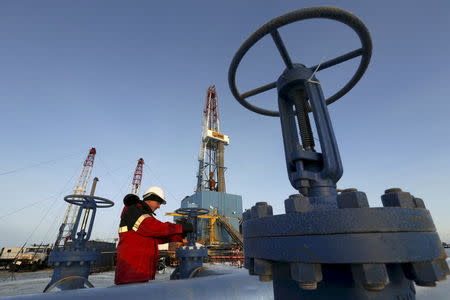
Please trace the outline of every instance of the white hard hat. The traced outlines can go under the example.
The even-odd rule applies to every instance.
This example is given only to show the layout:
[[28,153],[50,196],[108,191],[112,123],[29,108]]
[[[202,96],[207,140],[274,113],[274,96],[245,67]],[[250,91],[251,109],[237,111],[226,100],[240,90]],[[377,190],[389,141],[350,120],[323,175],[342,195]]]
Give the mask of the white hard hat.
[[157,201],[161,203],[162,204],[166,204],[164,193],[164,192],[160,187],[156,186],[153,186],[149,188],[144,192],[143,199],[145,201],[151,200],[152,201]]

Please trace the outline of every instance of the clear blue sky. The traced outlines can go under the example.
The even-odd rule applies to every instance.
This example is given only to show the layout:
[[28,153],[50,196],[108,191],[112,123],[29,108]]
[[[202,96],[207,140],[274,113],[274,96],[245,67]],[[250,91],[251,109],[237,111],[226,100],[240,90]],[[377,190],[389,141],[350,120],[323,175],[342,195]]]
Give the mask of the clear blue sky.
[[[0,150],[0,182],[2,208],[0,215],[0,247],[45,241],[53,242],[66,205],[61,196],[70,194],[90,146],[98,150],[93,175],[100,178],[96,194],[116,201],[116,207],[99,211],[93,238],[111,239],[116,236],[122,198],[130,190],[131,178],[138,158],[143,157],[147,164],[144,170],[143,189],[156,184],[166,188],[169,203],[157,214],[164,220],[163,213],[177,209],[183,196],[192,194],[195,186],[201,125],[201,112],[207,87],[216,83],[223,132],[232,138],[226,150],[228,192],[243,195],[245,209],[258,201],[271,202],[276,213],[283,213],[283,199],[295,192],[287,180],[279,120],[254,114],[239,105],[230,94],[227,82],[228,66],[235,52],[248,35],[270,19],[294,9],[316,5],[334,5],[350,10],[362,19],[371,32],[374,46],[373,55],[368,71],[358,85],[342,99],[329,107],[344,166],[344,176],[338,184],[340,188],[355,187],[366,192],[372,206],[381,206],[380,196],[386,188],[400,187],[424,199],[444,240],[450,241],[449,203],[446,188],[450,181],[450,122],[449,118],[450,70],[450,5],[448,1],[96,1],[1,1],[0,6],[0,123],[2,143]],[[346,27],[333,22],[319,20],[294,24],[280,30],[294,61],[312,65],[355,49],[359,44],[357,37]],[[239,87],[243,91],[273,81],[284,68],[271,40],[266,38],[251,51],[238,72]],[[326,95],[333,93],[354,73],[357,60],[318,74]],[[252,100],[265,107],[275,107],[275,93],[268,93]]]

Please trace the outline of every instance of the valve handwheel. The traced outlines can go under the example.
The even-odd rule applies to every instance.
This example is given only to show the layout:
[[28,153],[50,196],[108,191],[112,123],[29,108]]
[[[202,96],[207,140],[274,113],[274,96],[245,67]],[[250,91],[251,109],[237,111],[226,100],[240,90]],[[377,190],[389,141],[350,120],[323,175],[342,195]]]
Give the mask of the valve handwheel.
[[64,200],[69,203],[72,204],[79,206],[83,206],[87,204],[91,201],[95,204],[95,207],[102,208],[112,207],[114,204],[114,202],[110,200],[101,197],[86,195],[79,195],[73,194],[75,195],[68,195],[64,197]]
[[189,208],[189,207],[187,208],[180,208],[175,211],[175,212],[179,214],[188,216],[193,217],[200,216],[198,215],[203,215],[209,213],[209,211],[208,209],[200,208],[193,208],[195,207]]
[[311,7],[293,11],[273,19],[262,26],[256,31],[243,43],[234,56],[229,69],[228,78],[230,88],[232,93],[239,103],[250,110],[263,115],[272,116],[279,116],[279,112],[265,109],[256,106],[249,103],[246,98],[271,90],[277,86],[276,81],[252,90],[241,94],[236,86],[235,78],[237,69],[242,59],[249,49],[267,34],[271,35],[287,68],[290,69],[296,68],[287,51],[279,33],[278,28],[294,22],[309,19],[322,18],[334,20],[345,24],[354,30],[358,36],[362,44],[361,48],[355,50],[315,66],[309,67],[310,70],[318,72],[357,57],[361,55],[361,60],[358,68],[356,72],[344,87],[326,100],[327,105],[333,103],[344,95],[353,88],[363,75],[367,68],[371,57],[372,49],[372,42],[367,28],[356,16],[349,12],[339,8],[333,7]]

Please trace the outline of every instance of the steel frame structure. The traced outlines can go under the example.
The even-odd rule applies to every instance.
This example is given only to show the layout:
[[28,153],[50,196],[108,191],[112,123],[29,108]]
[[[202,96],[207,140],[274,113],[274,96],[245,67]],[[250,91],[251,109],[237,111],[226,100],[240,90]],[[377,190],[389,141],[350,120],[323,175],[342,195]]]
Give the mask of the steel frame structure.
[[[221,137],[226,137],[220,133],[220,124],[218,106],[218,99],[215,87],[216,86],[212,85],[207,89],[205,105],[203,112],[202,135],[199,156],[199,167],[197,175],[197,184],[196,191],[205,190],[213,190],[223,192],[225,192],[225,181],[224,176],[225,168],[223,160],[224,152],[224,145],[229,143],[225,140],[221,139]],[[212,138],[211,134],[217,136],[218,138]]]
[[138,161],[133,177],[132,184],[131,193],[136,195],[139,196],[140,189],[142,180],[143,172],[144,159],[142,158],[141,157]]

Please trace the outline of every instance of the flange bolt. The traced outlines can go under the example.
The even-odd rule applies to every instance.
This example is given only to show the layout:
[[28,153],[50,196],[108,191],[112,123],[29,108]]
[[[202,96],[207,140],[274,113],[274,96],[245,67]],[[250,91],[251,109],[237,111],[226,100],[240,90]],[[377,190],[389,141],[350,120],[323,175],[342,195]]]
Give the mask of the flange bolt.
[[309,199],[306,197],[300,194],[294,194],[289,196],[289,198],[285,200],[285,209],[286,213],[299,213],[308,211],[311,209],[311,205]]
[[426,207],[424,203],[423,199],[414,197],[414,202],[416,206],[416,208],[423,208],[425,209]]
[[320,264],[296,263],[291,263],[290,268],[291,278],[298,282],[300,288],[307,290],[313,290],[317,289],[317,283],[322,280],[322,273]]
[[254,273],[259,276],[259,280],[264,282],[271,281],[272,279],[272,265],[270,261],[262,259],[256,259],[255,257],[254,262]]
[[403,265],[404,272],[406,277],[411,280],[414,280],[417,285],[422,286],[426,286],[431,287],[436,286],[436,281],[444,280],[446,276],[443,271],[439,263],[435,261],[426,261],[424,262],[418,262],[410,263]]
[[337,204],[338,208],[369,208],[369,204],[365,193],[357,190],[357,189],[352,188],[350,189],[346,189],[341,192],[337,197]]
[[366,290],[375,291],[379,291],[385,288],[389,281],[387,271],[385,264],[352,264],[351,268],[354,280],[362,284]]
[[400,188],[393,188],[385,190],[385,194],[381,196],[382,202],[384,207],[392,207],[413,208],[417,208],[416,203],[413,198],[411,194],[407,192],[403,192]]
[[267,202],[257,202],[251,209],[251,218],[260,218],[264,217],[271,216],[273,215],[273,211],[272,206],[268,205]]

